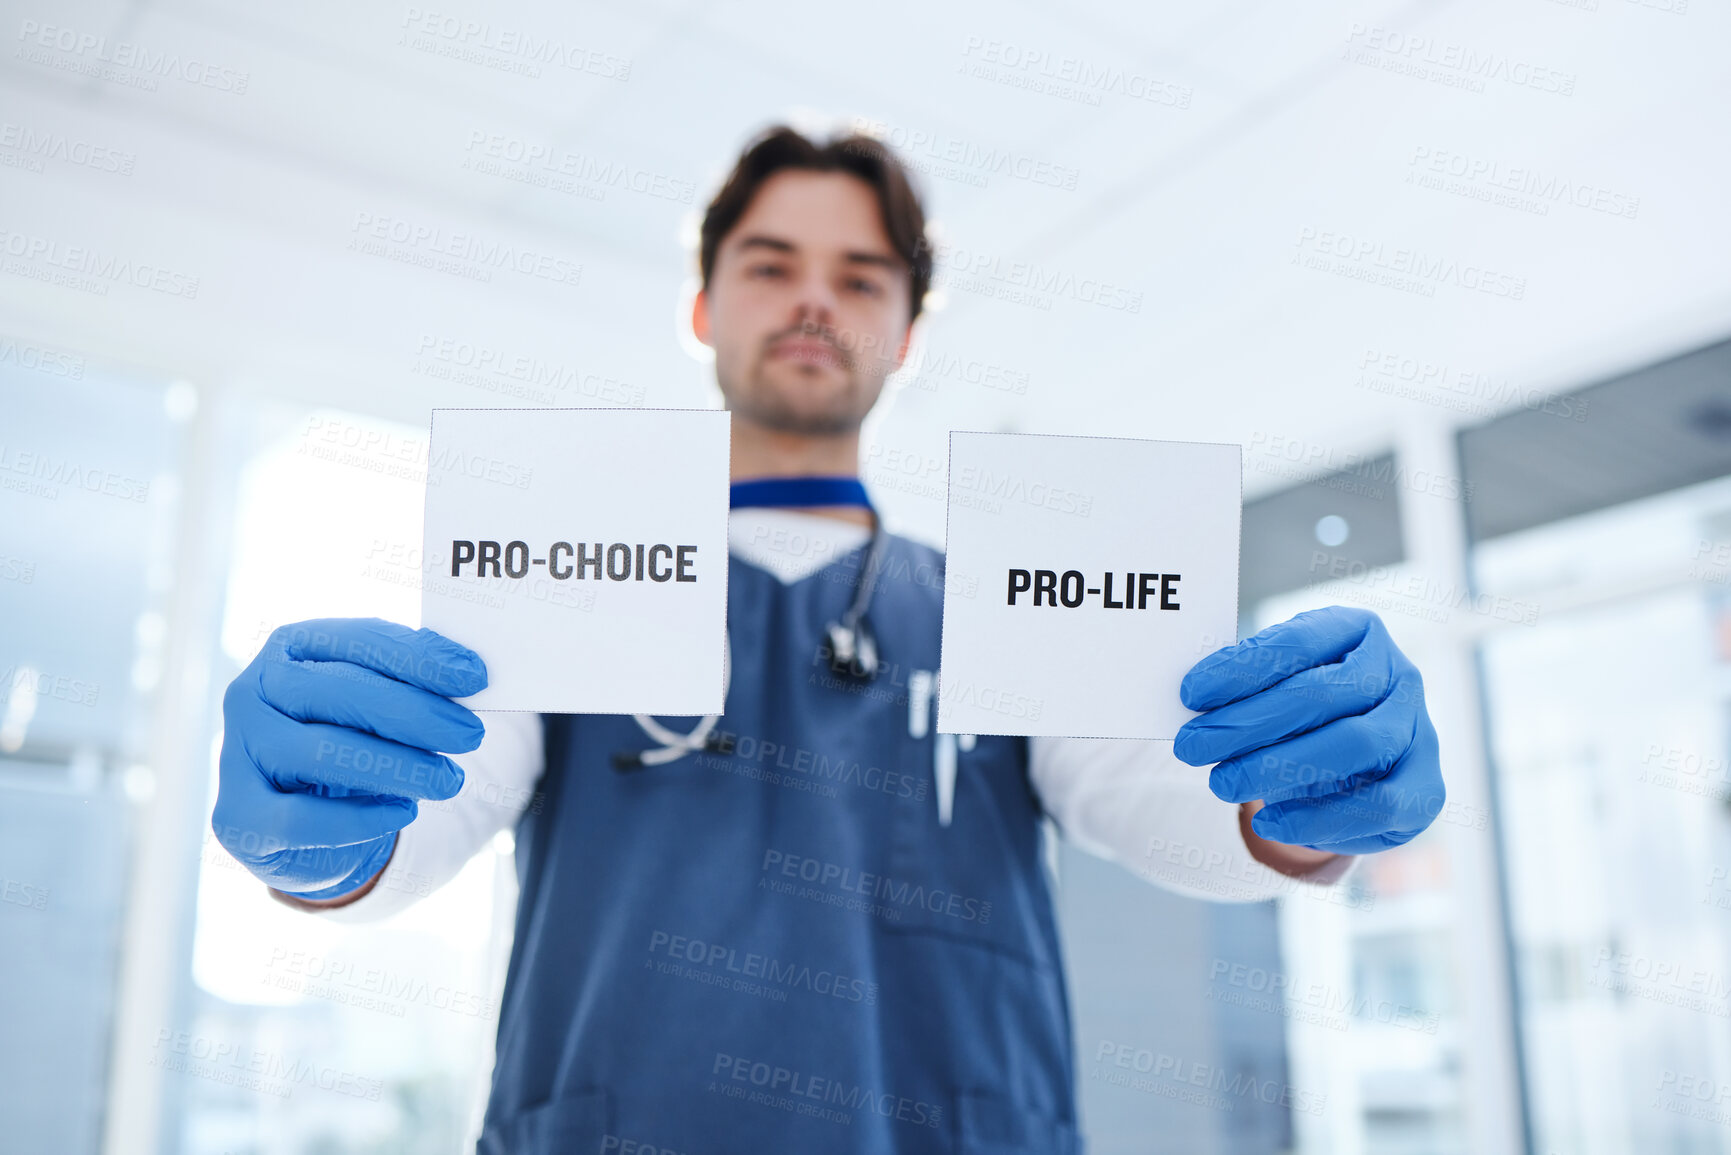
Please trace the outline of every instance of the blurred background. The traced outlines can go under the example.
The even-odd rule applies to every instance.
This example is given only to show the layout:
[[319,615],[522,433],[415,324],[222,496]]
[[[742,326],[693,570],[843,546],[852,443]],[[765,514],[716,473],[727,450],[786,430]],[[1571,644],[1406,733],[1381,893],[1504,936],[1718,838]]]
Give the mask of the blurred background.
[[[1373,607],[1424,673],[1451,789],[1447,808],[1423,838],[1365,862],[1347,888],[1257,904],[1205,903],[1158,890],[1159,858],[1130,869],[1058,852],[1084,1122],[1095,1152],[1447,1155],[1731,1153],[1731,285],[1725,4],[1700,0],[1573,0],[879,5],[844,11],[747,3],[118,3],[5,1],[0,79],[0,1110],[8,1151],[213,1154],[467,1152],[479,1127],[515,896],[507,833],[451,884],[386,924],[338,926],[280,907],[209,838],[222,690],[275,625],[321,614],[417,620],[421,497],[432,406],[714,405],[710,371],[685,329],[698,213],[745,139],[771,121],[881,135],[917,172],[943,250],[921,342],[867,430],[863,475],[894,529],[941,546],[950,428],[1234,441],[1246,447],[1241,633],[1320,604]],[[487,261],[500,245],[579,272],[558,282]],[[1102,1059],[1131,1050],[1139,1079]]]

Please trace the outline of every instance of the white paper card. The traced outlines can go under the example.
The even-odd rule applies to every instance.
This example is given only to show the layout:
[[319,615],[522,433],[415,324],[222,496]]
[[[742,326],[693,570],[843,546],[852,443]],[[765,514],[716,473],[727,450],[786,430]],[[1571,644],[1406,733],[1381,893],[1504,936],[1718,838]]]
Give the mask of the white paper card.
[[582,409],[435,409],[433,413],[424,526],[422,624],[476,651],[487,665],[489,685],[463,702],[477,710],[692,715],[723,712],[730,414],[719,410]]
[[952,432],[950,441],[947,546],[946,582],[939,691],[939,731],[955,733],[1170,739],[1193,713],[1182,706],[1177,690],[1184,673],[1205,654],[1236,641],[1240,522],[1242,502],[1240,446],[1094,437]]

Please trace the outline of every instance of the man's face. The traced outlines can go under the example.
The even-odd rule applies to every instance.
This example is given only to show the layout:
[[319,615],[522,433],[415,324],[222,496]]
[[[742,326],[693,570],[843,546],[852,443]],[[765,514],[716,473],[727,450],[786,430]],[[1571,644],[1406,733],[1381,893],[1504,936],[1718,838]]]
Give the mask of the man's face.
[[884,231],[875,193],[863,180],[847,174],[789,170],[772,175],[759,188],[744,214],[719,245],[710,281],[693,308],[695,335],[714,349],[718,385],[735,416],[781,432],[820,436],[855,431],[880,395],[884,380],[904,359],[910,332],[909,273]]

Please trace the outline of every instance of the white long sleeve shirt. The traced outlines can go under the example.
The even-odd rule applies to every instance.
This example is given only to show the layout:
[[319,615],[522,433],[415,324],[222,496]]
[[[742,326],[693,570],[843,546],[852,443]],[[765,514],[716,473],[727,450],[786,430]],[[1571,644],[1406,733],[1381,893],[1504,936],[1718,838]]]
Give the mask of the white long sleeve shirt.
[[[1330,863],[1302,882],[1260,864],[1247,851],[1239,825],[1238,806],[1218,800],[1207,787],[1207,771],[1178,762],[1168,741],[1035,737],[1030,739],[1030,777],[1045,811],[1078,848],[1117,862],[1155,884],[1191,896],[1224,901],[1256,901],[1339,882],[1353,860]],[[533,713],[487,713],[484,740],[477,750],[453,758],[466,772],[462,790],[449,801],[420,803],[418,818],[401,832],[392,859],[372,892],[345,906],[319,909],[322,915],[342,922],[365,922],[387,917],[448,882],[498,831],[512,828],[535,799],[544,764],[540,718]],[[730,553],[791,583],[847,554],[870,536],[865,526],[785,509],[752,507],[733,511],[729,521]],[[937,805],[947,810],[953,796],[940,778]]]

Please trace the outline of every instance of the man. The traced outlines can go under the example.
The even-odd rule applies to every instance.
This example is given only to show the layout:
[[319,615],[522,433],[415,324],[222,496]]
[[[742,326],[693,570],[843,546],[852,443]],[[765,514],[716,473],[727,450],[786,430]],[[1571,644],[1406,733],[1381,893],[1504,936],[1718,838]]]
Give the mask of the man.
[[[1078,1152],[1070,1021],[1040,832],[1047,814],[1078,844],[1137,867],[1154,837],[1183,851],[1146,864],[1151,877],[1194,894],[1263,897],[1289,885],[1331,885],[1359,854],[1402,843],[1426,827],[1444,802],[1436,742],[1416,672],[1371,613],[1337,609],[1305,614],[1198,662],[1181,689],[1194,717],[1171,748],[1156,743],[933,734],[944,569],[936,551],[884,534],[857,478],[859,426],[904,355],[932,272],[921,206],[894,156],[867,138],[818,143],[776,128],[747,149],[704,220],[693,329],[715,352],[716,378],[733,419],[729,584],[730,676],[724,716],[703,721],[492,714],[487,727],[455,701],[486,684],[478,657],[439,635],[375,621],[323,621],[282,628],[227,691],[216,835],[286,902],[336,918],[380,918],[451,875],[499,829],[516,823],[521,899],[500,1017],[495,1073],[481,1153],[646,1150],[690,1152]],[[868,581],[877,666],[826,627],[847,619],[861,581]]]

